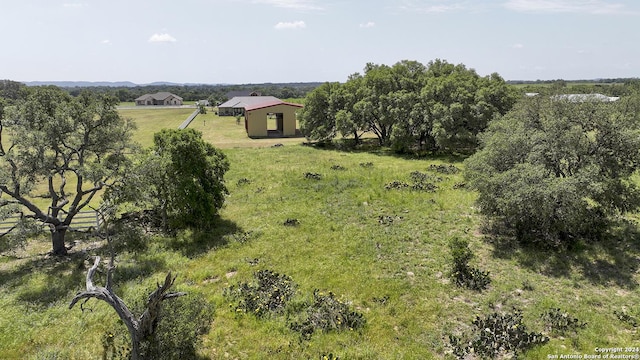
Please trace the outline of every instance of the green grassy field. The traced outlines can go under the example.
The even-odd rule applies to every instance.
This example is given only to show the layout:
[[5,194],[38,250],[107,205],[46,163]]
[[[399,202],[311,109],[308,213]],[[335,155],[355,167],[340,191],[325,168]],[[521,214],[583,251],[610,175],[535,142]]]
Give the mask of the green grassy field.
[[[208,110],[206,114],[199,114],[188,127],[201,131],[205,140],[214,144],[220,148],[268,147],[277,144],[301,144],[305,138],[276,138],[254,139],[248,138],[244,127],[244,119],[237,123],[236,118],[231,116],[225,117],[217,116],[213,110]],[[178,109],[124,109],[120,110],[121,115],[134,120],[138,128],[134,136],[134,140],[146,148],[153,144],[153,134],[164,128],[176,128],[195,110],[191,108],[180,108]],[[268,126],[275,129],[275,120],[271,119]]]
[[[526,353],[527,359],[547,359],[549,355],[595,354],[594,348],[637,346],[640,340],[637,328],[616,318],[614,310],[640,318],[640,299],[638,292],[640,250],[636,232],[615,228],[606,244],[585,244],[565,254],[528,250],[511,245],[494,245],[480,234],[481,220],[474,206],[475,193],[460,186],[461,174],[443,174],[433,171],[429,165],[453,165],[462,170],[461,158],[412,159],[397,157],[385,151],[368,152],[323,150],[300,145],[301,139],[278,139],[285,146],[271,147],[273,139],[248,140],[233,118],[219,118],[211,114],[196,119],[192,126],[203,131],[206,139],[222,149],[232,163],[226,179],[230,193],[211,233],[182,233],[173,239],[154,237],[145,253],[119,253],[115,280],[117,291],[128,301],[153,288],[169,271],[177,273],[177,289],[204,296],[215,305],[215,318],[209,333],[204,336],[200,355],[210,359],[319,359],[330,353],[345,359],[450,359],[447,335],[468,329],[475,318],[494,311],[507,312],[513,307],[521,308],[528,330],[549,333],[539,315],[552,308],[559,308],[588,323],[585,328],[562,335],[551,335],[551,341]],[[50,249],[47,241],[31,241],[26,249],[0,255],[0,359],[102,359],[104,333],[117,325],[115,313],[102,302],[90,301],[83,308],[66,309],[75,292],[82,290],[90,255],[107,255],[103,244],[94,239],[77,237],[73,254],[62,260],[43,256]],[[364,329],[337,333],[317,333],[309,340],[300,340],[299,334],[289,329],[284,315],[261,319],[236,311],[222,292],[231,285],[250,281],[254,272],[266,268],[289,276],[299,285],[294,301],[307,300],[314,289],[335,294],[367,319]],[[454,236],[468,240],[476,257],[471,264],[491,273],[492,284],[482,293],[457,287],[447,277],[452,260],[447,245]],[[176,126],[184,120],[181,114],[138,117],[133,112],[127,113],[138,121],[137,138],[146,144],[157,126]],[[394,181],[412,183],[410,174],[416,170],[428,175],[437,188],[434,192],[384,188]],[[297,219],[299,226],[284,226],[286,219]],[[321,174],[320,180],[305,178],[305,173]]]
[[153,134],[165,128],[176,128],[196,109],[190,108],[167,108],[163,109],[159,108],[128,108],[119,110],[120,115],[134,120],[138,129],[133,135],[134,140],[143,146],[148,147],[153,144]]

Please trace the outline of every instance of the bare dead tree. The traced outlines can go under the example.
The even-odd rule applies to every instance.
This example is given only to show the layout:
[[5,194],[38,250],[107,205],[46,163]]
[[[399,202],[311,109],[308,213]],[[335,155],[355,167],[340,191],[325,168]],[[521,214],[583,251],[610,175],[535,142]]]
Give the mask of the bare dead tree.
[[72,309],[80,300],[85,299],[81,306],[92,298],[105,301],[114,309],[127,328],[131,338],[131,360],[137,360],[142,359],[140,352],[140,345],[141,341],[155,333],[164,300],[186,295],[184,292],[169,292],[175,281],[175,277],[172,277],[171,272],[168,273],[162,285],[158,283],[156,290],[149,295],[145,309],[141,316],[138,318],[131,312],[122,299],[113,292],[112,285],[112,276],[114,269],[112,256],[109,264],[105,287],[96,286],[93,281],[93,277],[100,264],[100,257],[97,256],[92,267],[88,270],[86,278],[86,290],[78,293],[71,301],[68,309]]

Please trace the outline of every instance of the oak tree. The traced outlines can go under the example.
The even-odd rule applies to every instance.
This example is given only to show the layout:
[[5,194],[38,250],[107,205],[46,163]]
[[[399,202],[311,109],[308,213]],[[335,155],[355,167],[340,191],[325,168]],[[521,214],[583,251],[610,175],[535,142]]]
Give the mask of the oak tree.
[[[4,116],[0,120],[0,207],[11,207],[25,219],[34,219],[49,226],[51,235],[52,253],[56,255],[66,255],[65,237],[73,219],[82,209],[86,208],[101,191],[122,176],[128,162],[125,155],[132,150],[131,135],[133,123],[120,117],[116,108],[117,100],[111,97],[84,92],[75,98],[55,87],[35,88],[25,99],[5,108]],[[45,204],[37,198],[47,199]]]
[[626,111],[622,104],[603,103],[595,101],[575,102],[540,97],[523,100],[511,111],[504,116],[491,122],[487,131],[481,137],[481,149],[465,161],[467,179],[480,194],[477,200],[481,212],[499,229],[507,229],[521,241],[555,247],[567,245],[581,238],[598,238],[612,217],[638,209],[640,205],[640,190],[631,176],[640,168],[640,128],[634,114]]
[[301,109],[299,116],[301,131],[308,139],[318,141],[326,141],[331,140],[337,135],[336,122],[336,115],[339,109],[335,104],[337,93],[342,85],[338,83],[330,83],[328,82],[321,85],[309,93],[305,99],[304,108]]

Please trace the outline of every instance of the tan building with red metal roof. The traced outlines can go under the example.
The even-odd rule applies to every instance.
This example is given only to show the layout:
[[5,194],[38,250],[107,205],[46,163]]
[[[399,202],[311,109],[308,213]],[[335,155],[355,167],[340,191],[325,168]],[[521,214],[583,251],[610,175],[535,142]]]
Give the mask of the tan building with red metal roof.
[[[245,128],[248,136],[253,138],[268,137],[290,137],[297,136],[298,132],[296,117],[296,111],[304,106],[299,104],[285,102],[272,96],[242,96],[235,97],[217,107],[219,116],[244,116],[245,122]],[[269,118],[275,119],[275,124],[269,127]]]

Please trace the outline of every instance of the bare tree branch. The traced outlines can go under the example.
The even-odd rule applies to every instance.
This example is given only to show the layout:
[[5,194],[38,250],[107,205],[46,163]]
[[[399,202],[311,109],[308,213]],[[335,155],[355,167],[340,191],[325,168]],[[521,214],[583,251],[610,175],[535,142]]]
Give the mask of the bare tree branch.
[[93,276],[99,265],[101,260],[100,256],[96,256],[93,266],[88,270],[86,277],[86,287],[87,291],[92,291],[96,288],[94,284],[93,283]]
[[140,342],[146,337],[154,334],[155,332],[162,306],[164,300],[186,295],[184,292],[170,293],[168,291],[173,285],[176,278],[171,276],[171,272],[168,273],[163,284],[158,286],[156,290],[149,295],[146,308],[142,315],[137,319],[122,300],[113,292],[112,287],[113,257],[111,258],[107,275],[107,283],[106,287],[100,287],[95,285],[93,281],[93,277],[100,264],[100,257],[98,256],[94,261],[93,266],[88,270],[86,278],[86,290],[77,294],[71,301],[68,309],[72,309],[78,301],[85,299],[85,302],[91,298],[95,298],[107,302],[116,312],[120,318],[125,324],[131,337],[131,344],[132,350],[131,359],[138,360],[140,355]]

